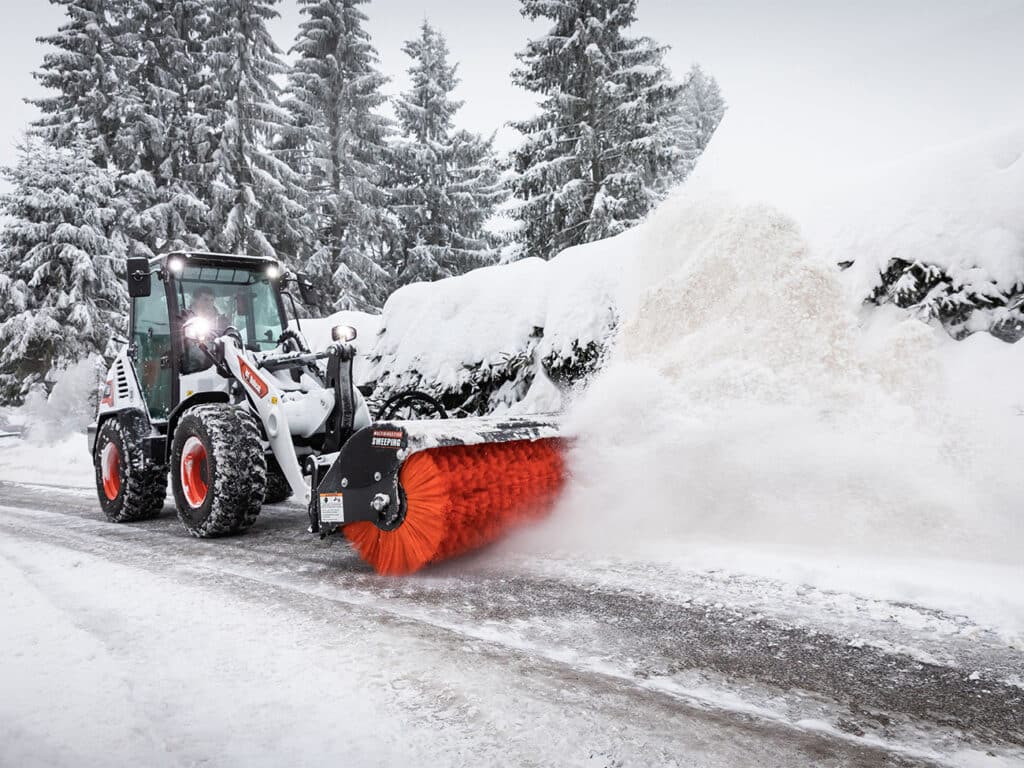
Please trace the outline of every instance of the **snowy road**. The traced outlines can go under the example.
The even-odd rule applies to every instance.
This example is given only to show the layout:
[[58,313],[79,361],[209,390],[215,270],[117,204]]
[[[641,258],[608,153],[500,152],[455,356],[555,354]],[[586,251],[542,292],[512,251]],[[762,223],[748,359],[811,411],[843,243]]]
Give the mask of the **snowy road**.
[[493,551],[402,580],[376,577],[342,541],[322,542],[304,533],[304,511],[292,505],[266,509],[249,535],[215,542],[190,539],[169,510],[157,521],[123,527],[104,522],[91,490],[0,482],[0,637],[6,650],[0,662],[0,764],[315,765],[344,760],[353,765],[781,765],[1024,765],[1024,648],[964,619],[905,604],[886,603],[722,573],[671,571],[651,564],[517,556]]

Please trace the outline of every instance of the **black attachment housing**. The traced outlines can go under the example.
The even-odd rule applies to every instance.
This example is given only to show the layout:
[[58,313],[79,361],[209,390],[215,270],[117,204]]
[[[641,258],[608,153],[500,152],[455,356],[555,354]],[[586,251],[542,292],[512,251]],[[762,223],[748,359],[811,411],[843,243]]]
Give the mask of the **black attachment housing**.
[[[310,514],[317,516],[313,527],[323,534],[332,532],[339,526],[353,522],[370,521],[383,530],[393,530],[404,521],[406,508],[405,497],[399,486],[398,474],[407,453],[408,437],[403,427],[386,423],[376,423],[358,431],[344,444],[338,456],[319,484],[313,485],[315,501],[311,500]],[[343,520],[322,520],[327,513],[324,507],[343,510]],[[374,506],[374,501],[387,497],[388,503],[379,509]]]

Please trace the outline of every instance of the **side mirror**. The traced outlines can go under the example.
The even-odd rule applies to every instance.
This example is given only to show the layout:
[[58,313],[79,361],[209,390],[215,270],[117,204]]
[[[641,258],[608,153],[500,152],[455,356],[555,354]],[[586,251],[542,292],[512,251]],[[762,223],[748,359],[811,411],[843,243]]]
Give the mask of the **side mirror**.
[[152,292],[152,278],[148,259],[144,257],[127,258],[126,275],[129,296],[133,298],[150,296]]
[[316,305],[320,303],[321,298],[319,292],[315,287],[313,282],[306,274],[300,273],[296,275],[296,281],[304,304],[309,305]]
[[354,327],[346,325],[337,325],[332,328],[332,341],[350,342],[353,341],[357,338],[357,331]]

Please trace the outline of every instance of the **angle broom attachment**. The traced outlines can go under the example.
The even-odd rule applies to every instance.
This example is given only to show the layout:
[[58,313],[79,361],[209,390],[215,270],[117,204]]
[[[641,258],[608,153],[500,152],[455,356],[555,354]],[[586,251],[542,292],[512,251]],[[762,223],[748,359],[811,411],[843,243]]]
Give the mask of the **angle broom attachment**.
[[406,460],[399,473],[399,482],[406,495],[406,519],[394,530],[384,531],[371,522],[356,522],[344,527],[343,532],[363,558],[381,574],[400,575],[412,573],[427,564],[458,556],[494,541],[510,528],[525,522],[541,518],[549,512],[563,484],[565,471],[559,439],[541,439],[443,447],[416,452]]

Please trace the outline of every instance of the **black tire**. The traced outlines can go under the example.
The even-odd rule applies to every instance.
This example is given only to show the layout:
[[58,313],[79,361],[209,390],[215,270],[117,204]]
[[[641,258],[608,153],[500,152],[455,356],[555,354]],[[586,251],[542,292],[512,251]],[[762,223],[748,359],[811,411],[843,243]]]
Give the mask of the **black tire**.
[[273,504],[280,503],[290,498],[293,494],[292,490],[287,480],[281,472],[275,461],[268,460],[267,483],[263,504]]
[[145,460],[142,441],[151,431],[149,420],[141,412],[131,411],[120,414],[105,421],[98,431],[94,453],[94,465],[98,496],[104,514],[110,522],[124,523],[153,519],[161,513],[166,495],[167,469],[165,465],[150,465]]
[[442,404],[437,400],[424,392],[409,390],[394,395],[385,402],[377,411],[376,421],[387,421],[397,419],[447,419],[448,415]]
[[283,331],[276,343],[286,352],[296,352],[307,353],[311,351],[303,335],[295,329],[288,328]]
[[[266,460],[257,422],[247,410],[226,403],[199,405],[188,409],[179,420],[173,437],[170,463],[171,479],[179,520],[192,535],[202,539],[238,533],[250,527],[258,516],[266,490],[267,476]],[[183,457],[187,445],[189,454]],[[190,459],[184,468],[184,458]]]

